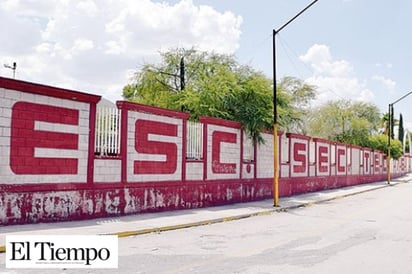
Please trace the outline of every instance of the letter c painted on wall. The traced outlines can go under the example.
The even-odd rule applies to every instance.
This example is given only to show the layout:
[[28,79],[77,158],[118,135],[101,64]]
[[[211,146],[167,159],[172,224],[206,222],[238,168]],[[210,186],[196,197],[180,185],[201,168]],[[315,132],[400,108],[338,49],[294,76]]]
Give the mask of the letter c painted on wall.
[[346,170],[346,159],[345,161],[345,165],[343,165],[341,159],[342,157],[346,157],[346,150],[341,148],[337,150],[337,164],[338,162],[337,171],[340,172],[345,172]]
[[218,174],[232,174],[236,173],[236,163],[222,163],[221,160],[221,146],[220,148],[221,143],[236,143],[236,137],[237,137],[235,133],[224,132],[218,131],[214,131],[212,134],[212,172]]

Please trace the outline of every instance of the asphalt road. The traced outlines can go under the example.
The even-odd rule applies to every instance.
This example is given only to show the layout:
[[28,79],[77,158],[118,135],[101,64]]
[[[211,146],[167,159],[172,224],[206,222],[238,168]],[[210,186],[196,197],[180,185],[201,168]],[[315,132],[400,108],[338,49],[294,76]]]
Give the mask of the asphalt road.
[[[119,238],[119,268],[114,270],[104,269],[91,269],[87,270],[65,269],[42,270],[37,273],[254,273],[403,273],[412,273],[412,183],[406,183],[306,207],[268,215],[209,225],[159,233],[155,233],[124,238]],[[4,252],[0,257],[0,273],[36,273],[33,269],[4,269]]]

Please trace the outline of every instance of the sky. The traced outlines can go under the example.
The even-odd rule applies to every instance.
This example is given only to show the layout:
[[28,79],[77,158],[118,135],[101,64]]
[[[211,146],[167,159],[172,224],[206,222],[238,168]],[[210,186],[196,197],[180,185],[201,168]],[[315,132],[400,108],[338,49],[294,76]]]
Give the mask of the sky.
[[[0,24],[1,28],[0,45],[0,76],[13,78],[13,71],[9,66],[16,62],[16,79],[76,90],[99,95],[111,101],[121,100],[122,87],[131,81],[132,74],[145,64],[160,62],[159,52],[181,47],[234,55],[241,64],[248,65],[272,78],[273,72],[273,29],[278,29],[313,0],[167,0],[1,0],[0,5]],[[293,76],[317,87],[317,101],[313,104],[319,104],[332,100],[349,99],[375,104],[383,114],[388,112],[388,104],[394,102],[412,90],[412,38],[410,34],[412,1],[402,0],[387,1],[365,0],[318,0],[315,4],[276,34],[277,80],[285,76]],[[396,119],[402,112],[405,128],[412,129],[412,95],[394,104]]]

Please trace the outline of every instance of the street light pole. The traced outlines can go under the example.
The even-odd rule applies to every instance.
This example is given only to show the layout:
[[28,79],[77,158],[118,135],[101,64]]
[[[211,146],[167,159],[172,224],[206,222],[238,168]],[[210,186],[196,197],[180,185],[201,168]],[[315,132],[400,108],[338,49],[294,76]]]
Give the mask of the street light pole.
[[278,141],[277,137],[278,135],[278,131],[277,98],[277,87],[276,64],[276,34],[277,34],[276,30],[273,30],[273,83],[273,108],[274,106],[273,113],[274,118],[273,135],[274,158],[274,184],[273,188],[274,204],[275,207],[279,206],[279,186],[278,173],[279,175],[278,166],[279,166],[278,159]]
[[15,62],[13,62],[13,66],[7,65],[9,64],[4,64],[5,69],[6,68],[10,68],[9,69],[13,70],[13,79],[15,79],[16,70],[17,66],[17,63]]
[[319,0],[314,0],[307,6],[297,14],[278,29],[273,29],[273,35],[272,33],[273,43],[273,104],[274,110],[273,108],[274,122],[273,128],[274,150],[274,183],[273,187],[274,205],[275,207],[279,206],[279,184],[278,180],[279,176],[278,177],[279,172],[278,167],[279,169],[278,156],[279,152],[278,151],[278,138],[277,134],[278,130],[277,111],[277,87],[276,64],[276,35],[283,29],[303,13]]
[[391,104],[389,104],[388,111],[388,145],[387,152],[388,150],[387,161],[387,184],[390,184],[391,177],[390,176],[390,169],[391,151],[391,137],[392,131],[391,133],[392,123],[392,119],[393,105]]
[[391,157],[391,139],[392,131],[393,109],[393,105],[400,101],[411,94],[412,94],[412,91],[411,91],[392,103],[389,104],[388,111],[388,149],[387,147],[388,152],[387,161],[387,183],[389,186],[391,178],[390,174],[391,164],[390,165]]

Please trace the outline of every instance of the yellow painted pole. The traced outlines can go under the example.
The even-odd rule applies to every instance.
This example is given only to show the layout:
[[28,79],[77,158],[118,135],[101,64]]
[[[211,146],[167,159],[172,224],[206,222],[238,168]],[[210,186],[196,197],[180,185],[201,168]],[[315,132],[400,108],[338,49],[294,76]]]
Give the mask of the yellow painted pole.
[[391,133],[392,127],[392,121],[393,109],[393,105],[391,104],[389,104],[388,117],[388,146],[387,165],[387,183],[389,186],[391,178],[390,174],[391,168],[391,162],[390,164],[391,158],[391,137],[392,131]]
[[308,9],[319,0],[314,0],[307,6],[292,18],[284,24],[277,30],[273,29],[273,35],[272,33],[273,43],[273,113],[274,119],[273,134],[274,142],[273,140],[274,148],[274,175],[273,190],[274,206],[279,206],[279,187],[278,176],[279,172],[278,170],[279,166],[278,159],[278,147],[277,129],[278,125],[277,118],[277,88],[276,65],[276,34],[286,27],[288,25]]
[[274,151],[273,160],[273,206],[278,208],[279,204],[279,200],[278,185],[279,187],[278,178],[278,146],[277,131],[278,127],[277,116],[277,83],[276,78],[277,80],[276,73],[276,37],[277,31],[273,29],[273,37],[272,35],[273,41],[273,117],[273,153]]
[[390,174],[390,162],[391,158],[390,151],[390,144],[388,147],[387,165],[387,184],[390,184],[391,177]]
[[279,207],[279,193],[278,189],[279,185],[278,178],[278,143],[277,132],[278,128],[277,115],[277,98],[276,63],[276,37],[277,31],[273,29],[273,77],[274,81],[273,86],[273,113],[274,117],[273,134],[273,150],[274,154],[273,159],[273,202],[274,207]]
[[279,206],[279,186],[278,177],[279,179],[278,173],[279,175],[278,166],[278,154],[279,156],[278,148],[277,127],[277,123],[275,123],[274,126],[273,130],[274,146],[274,186],[273,185],[274,192],[274,196],[273,194],[274,200],[274,206],[277,207]]

